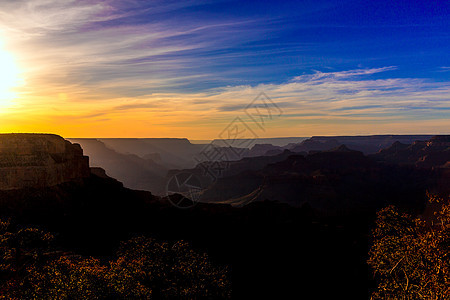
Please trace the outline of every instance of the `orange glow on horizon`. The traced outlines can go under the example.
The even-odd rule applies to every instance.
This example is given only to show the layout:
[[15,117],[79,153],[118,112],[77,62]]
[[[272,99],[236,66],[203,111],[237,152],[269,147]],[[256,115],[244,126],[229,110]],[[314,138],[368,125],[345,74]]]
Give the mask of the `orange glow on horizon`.
[[[343,72],[336,78],[322,76],[320,81],[290,81],[276,85],[272,84],[254,86],[234,86],[196,92],[169,92],[127,97],[115,94],[100,84],[92,86],[65,80],[66,73],[53,72],[51,62],[34,63],[33,50],[8,45],[8,49],[0,45],[0,133],[19,132],[52,133],[68,138],[187,138],[193,140],[210,140],[218,138],[220,134],[234,118],[239,117],[250,123],[243,110],[262,90],[277,103],[284,105],[282,117],[272,120],[261,130],[255,126],[251,127],[259,138],[287,137],[304,137],[322,135],[422,134],[449,134],[450,122],[448,118],[414,120],[409,116],[396,115],[392,111],[401,113],[402,101],[407,106],[409,102],[421,104],[423,92],[414,90],[415,80],[392,80],[393,83],[412,91],[407,94],[392,95],[386,108],[376,105],[383,96],[383,84],[391,84],[390,79],[383,81],[360,81],[345,77],[349,73]],[[442,101],[447,95],[446,90],[437,88],[429,92],[427,97]],[[360,94],[342,96],[339,91],[353,88],[361,90]],[[341,99],[329,100],[330,94]],[[374,90],[381,95],[373,98]],[[341,108],[351,107],[347,112]],[[62,77],[64,82],[58,82]],[[26,86],[23,78],[27,79]]]

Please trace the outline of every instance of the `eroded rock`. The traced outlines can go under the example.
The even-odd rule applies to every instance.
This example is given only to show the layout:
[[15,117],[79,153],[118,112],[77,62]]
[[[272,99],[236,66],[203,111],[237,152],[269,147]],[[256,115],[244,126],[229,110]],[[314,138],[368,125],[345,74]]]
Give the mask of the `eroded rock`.
[[30,187],[34,188],[52,186],[82,178],[88,177],[90,173],[89,164],[89,158],[83,155],[83,151],[79,144],[73,144],[59,136],[48,134],[0,134],[0,190],[8,190],[25,188]]

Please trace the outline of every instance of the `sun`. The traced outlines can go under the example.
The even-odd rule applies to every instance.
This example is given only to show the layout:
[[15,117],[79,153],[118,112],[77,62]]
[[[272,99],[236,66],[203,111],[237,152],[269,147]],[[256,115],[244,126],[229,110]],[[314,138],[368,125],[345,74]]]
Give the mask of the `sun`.
[[12,100],[16,97],[16,95],[13,89],[21,85],[22,81],[20,75],[20,71],[16,63],[13,55],[4,49],[4,48],[0,40],[0,107],[10,106]]

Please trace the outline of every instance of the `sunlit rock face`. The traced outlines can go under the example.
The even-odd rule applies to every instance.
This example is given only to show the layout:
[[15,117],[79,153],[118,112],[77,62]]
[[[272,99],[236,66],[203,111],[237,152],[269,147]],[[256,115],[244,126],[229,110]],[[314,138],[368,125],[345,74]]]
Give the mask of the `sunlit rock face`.
[[56,135],[46,134],[0,134],[0,190],[8,190],[32,187],[36,188],[52,186],[82,178],[88,177],[90,173],[89,164],[89,158],[83,155],[83,151],[79,144],[73,144]]

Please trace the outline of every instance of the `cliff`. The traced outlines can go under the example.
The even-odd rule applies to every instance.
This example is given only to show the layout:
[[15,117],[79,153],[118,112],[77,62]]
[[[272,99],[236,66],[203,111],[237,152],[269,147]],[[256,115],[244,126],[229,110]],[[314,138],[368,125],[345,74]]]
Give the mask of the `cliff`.
[[403,144],[410,144],[416,141],[424,141],[433,137],[430,135],[374,135],[370,136],[314,136],[309,139],[297,144],[289,145],[288,149],[293,152],[326,151],[344,144],[350,149],[360,151],[366,154],[374,154],[383,149],[390,146],[397,141]]
[[153,154],[145,155],[146,159],[133,154],[128,154],[120,153],[106,146],[105,143],[97,139],[83,139],[71,140],[73,142],[77,142],[81,144],[85,154],[89,156],[91,167],[99,167],[105,170],[107,175],[112,177],[123,183],[125,187],[138,190],[145,190],[157,194],[164,194],[165,184],[166,186],[165,176],[168,170],[162,165],[149,158],[158,156]]
[[0,190],[8,190],[26,188],[31,187],[35,188],[52,186],[82,178],[88,177],[90,173],[89,164],[89,158],[83,155],[83,151],[80,145],[71,143],[56,135],[46,134],[0,134]]
[[390,147],[386,148],[371,156],[378,161],[385,161],[400,164],[409,164],[424,168],[430,168],[443,166],[450,161],[450,135],[441,135],[439,136],[435,136],[428,140],[422,141],[416,141],[410,145],[406,145],[399,143],[395,143]]

